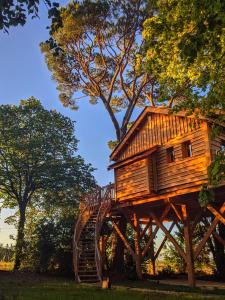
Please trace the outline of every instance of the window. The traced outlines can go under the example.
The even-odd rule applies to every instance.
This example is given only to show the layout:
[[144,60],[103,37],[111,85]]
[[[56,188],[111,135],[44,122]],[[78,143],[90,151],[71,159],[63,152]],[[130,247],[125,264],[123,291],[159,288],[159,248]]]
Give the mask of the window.
[[167,149],[167,162],[170,163],[175,161],[175,158],[174,147],[171,147]]
[[225,153],[225,141],[223,140],[222,139],[220,146],[220,152]]
[[190,141],[185,141],[187,142],[183,142],[182,145],[182,150],[183,158],[192,157],[193,155],[192,149],[192,145]]

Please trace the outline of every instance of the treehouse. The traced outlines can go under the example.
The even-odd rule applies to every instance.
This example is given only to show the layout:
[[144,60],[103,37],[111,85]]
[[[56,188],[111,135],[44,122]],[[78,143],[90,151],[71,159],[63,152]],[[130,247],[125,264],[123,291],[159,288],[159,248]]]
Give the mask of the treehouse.
[[[122,241],[126,249],[132,256],[135,263],[138,277],[142,277],[141,265],[144,259],[149,258],[153,266],[153,272],[155,272],[155,262],[167,240],[171,242],[179,254],[184,260],[187,266],[188,279],[190,286],[195,286],[194,267],[194,261],[198,256],[212,234],[225,247],[225,242],[216,232],[216,228],[219,222],[225,223],[225,218],[224,186],[222,185],[215,190],[215,201],[204,209],[200,207],[198,197],[203,184],[208,184],[208,174],[207,169],[217,152],[225,150],[225,136],[223,132],[212,141],[211,137],[211,122],[201,117],[189,116],[182,112],[174,114],[166,107],[146,107],[133,124],[125,136],[110,155],[111,164],[107,169],[114,170],[115,184],[96,191],[90,195],[86,196],[75,228],[74,241],[74,268],[77,281],[101,281],[105,257],[105,238],[102,234],[102,229],[106,221],[111,223],[114,231]],[[134,249],[128,242],[120,224],[122,217],[131,224],[134,231]],[[196,225],[204,221],[205,232],[199,245],[193,245],[192,240]],[[183,234],[185,242],[185,250],[180,246],[171,234],[175,228]],[[164,235],[164,239],[160,243],[158,249],[154,249],[154,240],[160,229]]]

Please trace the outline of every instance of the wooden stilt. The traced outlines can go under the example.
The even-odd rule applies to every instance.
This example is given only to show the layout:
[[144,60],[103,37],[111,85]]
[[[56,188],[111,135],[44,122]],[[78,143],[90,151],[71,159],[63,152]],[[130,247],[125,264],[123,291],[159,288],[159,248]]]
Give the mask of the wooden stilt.
[[[212,234],[220,220],[216,215],[215,218],[208,229],[204,236],[202,240],[199,244],[195,250],[194,254],[194,258],[196,259],[200,253],[201,251],[204,247],[211,234]],[[224,213],[225,209],[225,202],[220,209],[220,215]]]
[[135,261],[135,253],[124,236],[120,230],[115,222],[112,222],[113,226],[113,227],[116,232],[120,237],[127,249],[132,256]]
[[190,220],[187,212],[187,208],[186,205],[182,205],[182,211],[184,223],[184,234],[186,253],[186,260],[187,264],[188,280],[189,284],[191,287],[195,287],[196,282],[195,284],[194,265],[194,261],[192,244],[191,231],[190,224]]
[[139,219],[136,213],[134,213],[134,226],[135,230],[134,233],[135,251],[135,258],[136,270],[138,279],[142,279],[141,259],[142,258],[141,254],[140,243],[140,228]]
[[[152,266],[152,273],[155,277],[156,273],[155,261],[154,246],[154,239],[152,243],[150,246],[150,258]],[[152,224],[149,227],[149,236],[151,236],[153,231]]]

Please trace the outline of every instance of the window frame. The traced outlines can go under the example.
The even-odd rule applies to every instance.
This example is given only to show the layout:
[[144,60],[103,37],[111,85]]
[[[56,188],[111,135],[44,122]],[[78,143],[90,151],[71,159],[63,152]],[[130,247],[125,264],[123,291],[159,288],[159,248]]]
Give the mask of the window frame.
[[182,142],[182,146],[181,144],[182,150],[182,158],[184,158],[182,159],[189,158],[193,157],[193,151],[192,142],[189,140]]
[[175,162],[175,151],[173,146],[166,148],[167,162],[167,163],[171,163]]

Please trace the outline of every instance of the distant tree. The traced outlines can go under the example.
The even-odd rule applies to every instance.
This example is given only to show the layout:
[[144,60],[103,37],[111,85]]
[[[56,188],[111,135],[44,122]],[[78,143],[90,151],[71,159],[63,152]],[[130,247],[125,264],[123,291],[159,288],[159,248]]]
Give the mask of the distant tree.
[[13,261],[14,255],[14,247],[11,243],[11,245],[7,244],[6,245],[0,244],[0,261],[9,262]]
[[[40,0],[0,0],[0,30],[3,30],[7,32],[10,27],[15,26],[22,25],[22,26],[26,23],[28,15],[30,15],[32,19],[35,18],[39,17],[39,12]],[[57,17],[58,13],[58,8],[59,4],[50,0],[42,0],[43,4],[47,7],[49,15],[49,17]]]
[[[177,251],[174,247],[170,242],[167,242],[166,245],[165,249],[163,253],[163,258],[165,263],[167,267],[171,267],[172,270],[177,272],[179,273],[183,273],[185,272],[187,267],[186,263],[183,258],[179,255]],[[203,249],[198,257],[195,261],[195,270],[200,272],[208,267],[209,271],[211,266],[212,269],[212,263],[210,267],[210,250],[211,250],[207,244],[206,247]],[[204,228],[202,225],[198,224],[193,234],[192,241],[194,245],[197,245],[201,240],[204,235]],[[173,236],[176,240],[182,249],[184,250],[185,247],[184,242],[184,238],[183,233],[179,231],[174,231]]]
[[[101,101],[110,117],[115,129],[117,141],[120,141],[126,132],[133,112],[136,106],[145,106],[149,99],[151,105],[155,105],[156,83],[154,77],[144,72],[139,59],[141,52],[140,46],[142,45],[141,36],[142,24],[152,13],[147,0],[117,0],[109,1],[105,0],[95,1],[83,0],[85,1],[75,1],[60,10],[60,18],[55,18],[52,22],[50,36],[49,40],[41,44],[41,49],[44,54],[49,70],[52,72],[54,80],[57,82],[61,100],[64,105],[76,109],[78,100],[82,98],[88,98],[92,104],[96,104]],[[117,112],[123,112],[118,115],[117,117]]]
[[26,246],[25,248],[27,253],[29,253],[29,259],[24,255],[24,259],[29,267],[34,269],[39,272],[55,272],[62,273],[65,275],[71,275],[73,272],[73,237],[74,229],[75,209],[78,206],[72,207],[72,204],[68,207],[60,207],[56,205],[56,206],[46,218],[40,218],[36,223],[31,237],[35,239],[26,239],[30,237],[25,235]]
[[27,100],[22,100],[19,106],[11,105],[4,105],[0,106],[0,195],[3,200],[2,207],[17,208],[18,211],[17,237],[15,251],[15,270],[20,267],[22,254],[24,245],[24,229],[26,218],[26,212],[27,206],[40,199],[36,196],[46,193],[50,190],[55,193],[63,193],[73,188],[78,191],[78,195],[80,195],[89,189],[91,185],[94,185],[94,180],[91,174],[93,169],[90,165],[86,165],[81,157],[75,155],[77,148],[77,141],[74,135],[74,123],[68,118],[55,111],[49,111],[44,109],[39,101],[32,97]]
[[201,0],[149,0],[155,12],[144,24],[143,37],[145,41],[145,54],[142,61],[145,65],[147,72],[157,78],[160,87],[159,92],[161,101],[168,101],[170,106],[177,103],[182,108],[194,110],[197,107],[205,114],[213,113],[216,109],[225,109],[225,104],[224,100],[225,94],[224,86],[225,82],[225,37],[224,33],[225,23],[225,2],[222,0],[215,1]]
[[25,231],[24,254],[22,259],[21,268],[39,272],[47,272],[62,273],[65,275],[71,275],[73,271],[73,264],[72,260],[73,254],[73,245],[74,221],[78,215],[79,211],[79,200],[80,196],[79,185],[74,187],[70,187],[59,193],[52,193],[52,191],[47,191],[43,194],[37,196],[39,201],[32,201],[36,204],[28,207]]

